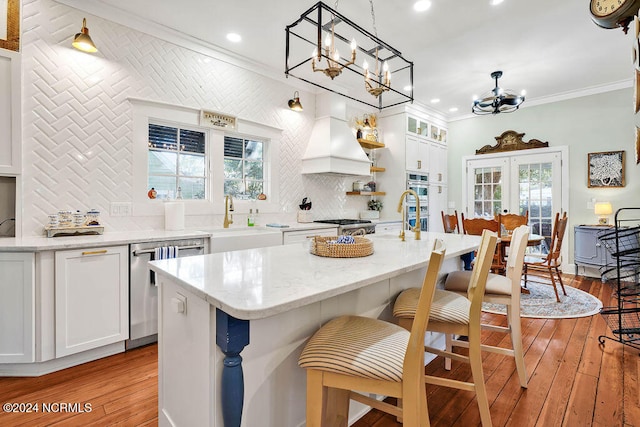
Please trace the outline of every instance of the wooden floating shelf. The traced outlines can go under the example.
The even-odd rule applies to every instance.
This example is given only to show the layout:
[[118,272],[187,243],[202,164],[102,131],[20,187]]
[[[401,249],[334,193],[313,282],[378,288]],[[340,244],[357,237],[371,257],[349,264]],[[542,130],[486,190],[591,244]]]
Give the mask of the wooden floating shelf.
[[386,168],[382,167],[375,167],[373,166],[370,168],[370,172],[385,172],[386,170]]
[[385,146],[383,143],[360,138],[357,140],[363,148],[372,149],[384,148]]
[[383,196],[387,194],[384,192],[371,192],[359,191],[361,192],[356,191],[352,191],[350,192],[346,192],[347,195],[369,196]]

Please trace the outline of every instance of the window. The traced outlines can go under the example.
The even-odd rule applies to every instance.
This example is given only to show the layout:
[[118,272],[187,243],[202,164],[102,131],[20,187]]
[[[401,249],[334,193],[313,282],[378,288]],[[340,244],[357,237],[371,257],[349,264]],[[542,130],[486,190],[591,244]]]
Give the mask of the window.
[[149,123],[148,132],[148,187],[156,190],[158,199],[175,198],[180,192],[183,199],[207,199],[206,166],[207,162],[206,141],[206,134],[200,131]]
[[264,141],[232,136],[224,136],[224,194],[229,194],[239,199],[255,199],[265,191],[264,186],[265,167],[264,166]]

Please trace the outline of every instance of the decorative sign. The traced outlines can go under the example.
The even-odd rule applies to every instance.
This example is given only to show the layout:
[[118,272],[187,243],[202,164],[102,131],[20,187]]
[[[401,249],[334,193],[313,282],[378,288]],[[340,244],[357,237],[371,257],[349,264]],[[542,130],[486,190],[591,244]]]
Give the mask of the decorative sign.
[[201,110],[200,125],[210,127],[226,129],[235,129],[236,125],[236,118],[231,116],[225,115],[220,113]]
[[527,149],[548,147],[548,142],[544,142],[534,139],[526,142],[522,139],[525,133],[518,133],[512,130],[508,130],[499,136],[495,137],[497,144],[493,146],[487,145],[477,150],[476,149],[476,154],[484,154],[500,152],[513,151]]
[[20,25],[20,0],[0,0],[0,48],[16,51],[19,51]]

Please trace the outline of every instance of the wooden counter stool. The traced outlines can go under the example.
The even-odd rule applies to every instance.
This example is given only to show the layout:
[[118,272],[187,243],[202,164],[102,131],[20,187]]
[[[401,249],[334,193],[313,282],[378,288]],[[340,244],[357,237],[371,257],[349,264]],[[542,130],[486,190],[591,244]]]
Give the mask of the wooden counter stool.
[[[307,370],[306,427],[346,427],[348,423],[348,412],[350,398],[402,419],[405,426],[418,427],[429,427],[429,422],[424,377],[424,337],[438,275],[445,251],[442,242],[436,239],[436,248],[432,251],[417,305],[415,321],[410,332],[400,326],[377,319],[355,316],[341,316],[328,322],[313,335],[305,346],[299,359],[299,365]],[[380,401],[355,391],[395,397],[402,401],[402,408]]]
[[[483,301],[486,302],[506,305],[508,327],[483,324],[480,326],[486,330],[509,333],[512,344],[512,349],[483,345],[481,349],[487,351],[514,357],[521,386],[526,389],[528,383],[528,379],[524,362],[521,332],[520,303],[521,289],[521,279],[529,232],[529,227],[522,225],[513,230],[510,253],[507,259],[505,276],[491,273],[488,276]],[[463,271],[458,271],[448,274],[445,284],[445,290],[451,291],[466,295],[471,278],[471,272]],[[451,335],[446,335],[447,350],[451,350],[452,346],[468,347],[467,341],[452,340]],[[445,368],[450,369],[451,360],[447,359]]]
[[[497,244],[497,234],[486,230],[482,234],[482,238],[469,284],[467,296],[444,290],[436,289],[426,330],[448,334],[469,336],[469,356],[462,355],[425,346],[425,351],[445,357],[470,363],[473,379],[472,383],[451,379],[424,375],[424,381],[429,384],[448,387],[471,391],[475,391],[483,427],[488,427],[492,425],[482,369],[481,339],[480,322],[482,300],[488,275],[492,260]],[[412,323],[417,313],[420,292],[420,288],[412,288],[404,291],[399,295],[394,305],[393,314],[399,318],[399,324],[413,331]]]

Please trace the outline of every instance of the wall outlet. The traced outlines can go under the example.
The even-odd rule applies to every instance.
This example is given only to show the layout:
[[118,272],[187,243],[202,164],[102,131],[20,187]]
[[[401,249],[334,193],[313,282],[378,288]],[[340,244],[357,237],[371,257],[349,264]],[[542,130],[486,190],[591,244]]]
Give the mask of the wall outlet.
[[132,202],[110,202],[110,215],[114,217],[121,216],[132,216]]

